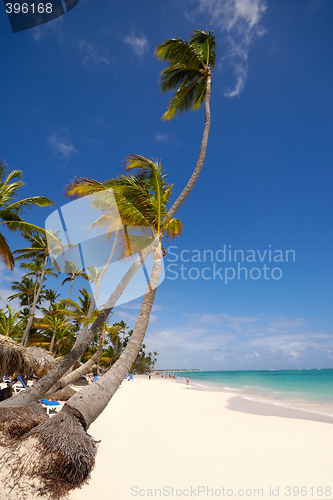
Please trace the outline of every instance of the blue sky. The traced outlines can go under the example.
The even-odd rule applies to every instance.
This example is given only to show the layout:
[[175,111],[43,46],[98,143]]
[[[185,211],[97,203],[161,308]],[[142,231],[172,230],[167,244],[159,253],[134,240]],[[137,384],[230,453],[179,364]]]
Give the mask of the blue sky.
[[[54,200],[56,209],[69,201],[63,195],[63,188],[74,176],[85,176],[103,180],[122,173],[124,156],[133,153],[160,159],[174,186],[174,200],[185,185],[194,167],[199,149],[204,121],[203,109],[164,123],[160,118],[166,108],[168,96],[159,93],[158,76],[164,65],[154,58],[154,47],[170,37],[188,38],[193,29],[213,30],[219,47],[217,63],[214,72],[211,104],[212,124],[205,164],[197,185],[177,214],[184,224],[183,236],[174,242],[167,242],[166,276],[159,288],[145,343],[149,349],[159,351],[159,368],[243,369],[333,367],[332,299],[332,130],[333,100],[332,96],[333,4],[330,0],[202,0],[104,2],[98,6],[91,0],[81,0],[71,12],[47,25],[15,34],[8,33],[2,15],[1,50],[1,114],[0,155],[11,169],[22,169],[25,183],[21,197],[42,194]],[[216,252],[225,248],[235,250],[254,250],[258,261],[240,263],[247,268],[248,279],[237,279],[237,262],[217,262]],[[136,300],[118,307],[114,317],[133,326],[141,303]],[[268,249],[285,251],[295,250],[295,262],[268,262]],[[181,250],[186,259],[194,251],[212,250],[215,262],[181,262]],[[3,299],[10,293],[10,281],[23,275],[18,268],[11,276],[1,267],[1,295]],[[33,222],[42,225],[52,209],[37,209],[27,217]],[[265,264],[281,270],[281,279],[264,279],[262,268]],[[172,279],[182,263],[187,269],[186,279]],[[235,278],[225,283],[225,267],[235,268]],[[260,279],[251,279],[249,274],[254,267],[261,269]],[[14,248],[21,246],[20,238],[9,236]],[[263,256],[266,249],[266,258],[260,263],[257,251]],[[61,278],[51,285],[61,289]],[[212,274],[220,268],[223,279]]]

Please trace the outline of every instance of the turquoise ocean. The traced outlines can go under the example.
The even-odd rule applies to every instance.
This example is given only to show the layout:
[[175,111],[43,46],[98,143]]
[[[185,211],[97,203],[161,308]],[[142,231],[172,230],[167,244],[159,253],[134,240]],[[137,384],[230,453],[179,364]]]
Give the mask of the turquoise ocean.
[[191,387],[200,389],[230,392],[250,400],[282,406],[327,415],[333,416],[333,369],[312,369],[310,370],[269,370],[247,371],[212,371],[190,372],[176,372],[177,378],[180,382],[184,382],[185,376],[189,378]]

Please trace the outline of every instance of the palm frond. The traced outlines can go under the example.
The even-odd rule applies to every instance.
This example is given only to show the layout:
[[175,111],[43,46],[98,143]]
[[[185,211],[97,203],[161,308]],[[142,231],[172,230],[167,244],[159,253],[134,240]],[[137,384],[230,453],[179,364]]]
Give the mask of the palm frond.
[[189,43],[194,46],[197,52],[201,54],[201,58],[204,60],[206,65],[211,67],[211,69],[215,67],[217,51],[217,47],[216,43],[215,38],[212,31],[205,32],[201,30],[194,30],[190,38]]
[[28,209],[31,210],[33,207],[38,206],[43,207],[47,206],[51,206],[55,205],[53,201],[45,197],[41,196],[34,196],[36,197],[31,197],[20,200],[9,205],[6,208],[14,213],[23,212]]
[[[194,97],[198,95],[198,93],[202,88],[202,81],[205,85],[205,81],[203,75],[199,79],[191,83],[186,84],[180,86],[169,102],[167,111],[163,114],[162,119],[165,120],[169,120],[175,116],[184,112],[185,111],[189,111],[193,106]],[[205,95],[206,90],[204,84],[203,94],[201,98],[201,102],[203,102]],[[199,102],[198,96],[195,102]]]
[[14,266],[14,258],[12,253],[10,249],[4,236],[0,233],[0,257],[1,261],[5,264],[8,269],[12,270]]
[[171,61],[174,63],[185,65],[198,69],[202,68],[202,61],[197,51],[194,47],[186,41],[183,41],[180,37],[175,39],[170,39],[158,45],[155,50],[155,56],[159,59],[163,61]]

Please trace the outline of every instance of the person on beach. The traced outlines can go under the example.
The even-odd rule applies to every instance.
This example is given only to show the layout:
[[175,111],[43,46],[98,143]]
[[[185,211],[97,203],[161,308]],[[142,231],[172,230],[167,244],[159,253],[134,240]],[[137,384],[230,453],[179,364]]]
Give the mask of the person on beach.
[[189,383],[189,378],[185,378],[187,385],[188,387]]

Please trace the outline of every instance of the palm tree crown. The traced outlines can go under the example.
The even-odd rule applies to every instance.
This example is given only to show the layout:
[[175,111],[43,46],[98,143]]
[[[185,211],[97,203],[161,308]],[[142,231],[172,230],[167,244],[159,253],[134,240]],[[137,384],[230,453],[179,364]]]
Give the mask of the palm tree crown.
[[180,38],[172,39],[166,41],[156,47],[155,54],[159,60],[169,61],[169,66],[162,71],[160,77],[160,87],[163,92],[176,89],[175,93],[169,102],[168,110],[164,114],[162,118],[168,120],[181,113],[192,109],[196,110],[201,106],[206,96],[206,84],[207,80],[211,75],[211,70],[215,65],[217,48],[214,35],[212,31],[205,32],[200,30],[194,30],[188,43]]
[[[21,179],[23,173],[18,170],[14,170],[7,175],[7,168],[4,162],[0,160],[0,218],[2,221],[0,224],[5,224],[7,228],[13,231],[18,231],[30,233],[34,231],[43,231],[39,227],[24,221],[19,213],[24,213],[27,209],[31,209],[35,206],[49,206],[54,203],[46,197],[38,196],[26,198],[22,200],[15,201],[20,187],[25,184],[20,180],[11,183],[14,179]],[[6,240],[2,233],[0,233],[0,259],[11,271],[14,267],[14,258]]]
[[[126,169],[130,174],[102,182],[85,178],[76,179],[64,189],[66,194],[73,198],[94,194],[92,207],[102,209],[106,212],[92,225],[101,227],[106,226],[110,221],[108,208],[112,203],[109,192],[111,188],[124,227],[140,227],[143,234],[157,235],[160,240],[163,235],[173,238],[181,234],[183,224],[177,219],[169,219],[167,208],[172,186],[166,183],[166,175],[162,173],[160,162],[150,160],[140,155],[129,155],[127,159]],[[135,238],[132,234],[131,243],[135,249]]]

